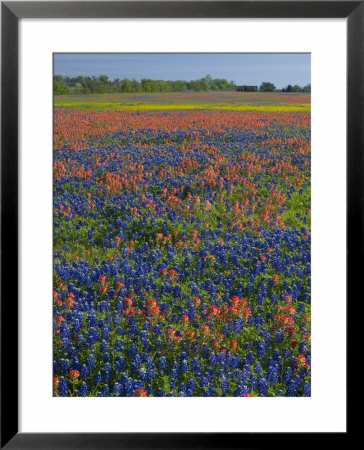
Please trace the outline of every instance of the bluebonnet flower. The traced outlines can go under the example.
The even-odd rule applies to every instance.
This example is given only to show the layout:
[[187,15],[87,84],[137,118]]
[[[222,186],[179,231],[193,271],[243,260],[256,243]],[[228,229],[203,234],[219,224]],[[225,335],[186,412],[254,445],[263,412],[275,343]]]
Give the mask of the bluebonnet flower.
[[82,382],[80,388],[79,387],[80,395],[83,396],[88,396],[89,392],[89,390],[87,384],[84,382]]
[[268,392],[268,385],[267,380],[263,377],[258,379],[258,389],[259,395],[263,396],[267,396]]
[[106,384],[104,384],[102,388],[102,392],[105,397],[111,396],[110,395],[110,389],[108,385]]
[[131,344],[131,347],[130,345],[128,353],[131,358],[134,358],[137,353],[137,349],[135,345],[136,344]]
[[309,382],[305,381],[303,387],[303,393],[305,397],[310,397],[311,395],[311,386]]
[[291,379],[293,372],[291,367],[287,367],[284,372],[282,378],[283,382],[288,383]]
[[148,379],[148,377],[147,372],[145,368],[140,368],[139,371],[139,377],[142,382],[146,382]]
[[120,372],[124,369],[126,364],[125,359],[121,356],[117,356],[115,359],[115,369],[119,372]]
[[65,381],[64,377],[60,377],[59,379],[58,388],[58,395],[61,396],[68,396],[68,388],[66,380]]
[[188,363],[189,362],[185,359],[181,361],[181,368],[180,366],[181,373],[185,373],[188,372],[189,368]]
[[95,383],[101,383],[102,381],[102,376],[100,372],[96,373],[96,374],[94,378]]
[[69,371],[70,369],[70,362],[69,360],[61,359],[59,362],[59,366],[63,374]]
[[89,374],[89,370],[88,365],[87,367],[84,363],[81,368],[80,375],[82,379],[84,379],[88,378]]
[[87,359],[87,363],[89,370],[91,370],[95,367],[95,363],[96,363],[94,354],[90,354]]
[[299,378],[295,378],[297,379],[294,379],[289,382],[288,383],[286,394],[287,397],[294,397],[296,396],[300,381]]
[[158,365],[160,372],[163,374],[167,373],[168,367],[167,359],[163,356],[159,358]]
[[223,390],[223,391],[227,391],[229,388],[228,382],[226,378],[224,377],[222,377],[220,383],[220,385]]
[[273,365],[275,366],[269,366],[267,370],[267,378],[268,382],[274,383],[278,383],[279,381],[279,366],[277,365]]

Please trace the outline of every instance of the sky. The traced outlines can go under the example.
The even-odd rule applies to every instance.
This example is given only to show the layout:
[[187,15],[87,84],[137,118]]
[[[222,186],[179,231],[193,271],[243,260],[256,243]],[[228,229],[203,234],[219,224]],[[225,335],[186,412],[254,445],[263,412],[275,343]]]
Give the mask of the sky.
[[281,54],[277,53],[271,54],[206,53],[199,54],[195,53],[183,54],[151,53],[147,54],[137,53],[122,54],[112,53],[107,54],[87,53],[55,53],[54,58],[54,74],[73,77],[78,75],[89,76],[107,75],[110,79],[121,78],[137,79],[146,78],[165,80],[192,80],[202,78],[208,74],[215,78],[225,78],[229,81],[233,81],[238,85],[259,85],[265,81],[272,82],[278,88],[296,84],[303,86],[311,82],[310,77],[310,54]]

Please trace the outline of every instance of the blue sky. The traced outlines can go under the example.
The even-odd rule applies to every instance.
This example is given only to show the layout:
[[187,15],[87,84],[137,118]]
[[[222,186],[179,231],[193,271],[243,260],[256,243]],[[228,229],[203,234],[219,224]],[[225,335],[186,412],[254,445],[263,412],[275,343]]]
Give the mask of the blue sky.
[[110,79],[119,78],[146,78],[170,80],[175,80],[179,79],[190,80],[201,78],[208,74],[215,78],[225,78],[229,81],[233,81],[237,84],[258,85],[264,81],[273,82],[277,88],[285,87],[289,84],[297,84],[302,86],[310,83],[310,54],[216,54],[212,53],[206,54],[141,54],[97,54],[88,53],[76,54],[56,53],[54,57],[54,73],[70,77],[79,75],[90,76],[108,75]]

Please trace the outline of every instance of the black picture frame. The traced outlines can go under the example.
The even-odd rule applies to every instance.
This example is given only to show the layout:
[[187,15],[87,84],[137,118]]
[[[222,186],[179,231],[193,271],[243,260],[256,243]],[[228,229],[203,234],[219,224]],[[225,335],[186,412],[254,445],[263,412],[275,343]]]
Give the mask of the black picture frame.
[[[68,433],[61,434],[37,433],[18,433],[18,324],[9,319],[18,316],[18,98],[18,20],[24,18],[249,18],[347,18],[347,229],[347,314],[349,301],[358,290],[363,271],[363,205],[364,199],[363,178],[364,114],[364,1],[175,1],[137,1],[113,2],[101,1],[49,2],[45,1],[31,2],[1,2],[1,231],[1,448],[18,449],[91,449],[192,448],[253,448],[270,447],[281,440],[280,434],[258,433]],[[346,433],[329,433],[338,444],[345,445],[351,433],[348,409]],[[295,446],[307,443],[306,436],[296,436],[288,438]],[[316,432],[315,439],[327,443],[329,435]]]

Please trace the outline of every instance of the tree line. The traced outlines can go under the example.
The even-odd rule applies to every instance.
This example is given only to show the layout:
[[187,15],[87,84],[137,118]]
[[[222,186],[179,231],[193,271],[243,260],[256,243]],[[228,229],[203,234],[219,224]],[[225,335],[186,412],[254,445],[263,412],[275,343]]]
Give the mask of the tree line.
[[79,94],[102,93],[110,93],[114,92],[125,93],[158,92],[181,92],[190,90],[195,92],[212,90],[215,91],[221,91],[236,90],[236,86],[234,82],[229,82],[223,78],[213,78],[209,75],[200,79],[188,81],[182,80],[156,80],[148,78],[143,78],[139,81],[132,79],[125,78],[121,79],[117,78],[112,80],[106,75],[87,77],[81,75],[76,77],[64,77],[60,75],[55,75],[53,80],[54,86],[54,94],[60,94],[75,93]]
[[81,75],[73,77],[58,75],[54,75],[53,80],[53,91],[55,95],[61,95],[70,93],[81,94],[124,93],[172,92],[176,92],[193,91],[197,92],[216,91],[234,91],[239,90],[246,91],[276,92],[280,91],[285,92],[310,92],[312,86],[301,87],[297,85],[292,86],[290,85],[283,89],[276,89],[273,83],[268,82],[264,82],[259,86],[237,86],[233,80],[229,82],[224,78],[212,78],[209,74],[200,79],[188,81],[182,80],[156,80],[148,78],[143,78],[139,81],[135,79],[122,78],[122,79],[116,78],[112,80],[106,75],[94,76],[90,77]]
[[311,91],[311,84],[308,84],[304,86],[294,85],[289,84],[288,86],[281,89],[276,89],[276,88],[273,83],[269,82],[262,82],[259,88],[259,91],[264,92],[303,92],[310,93]]

